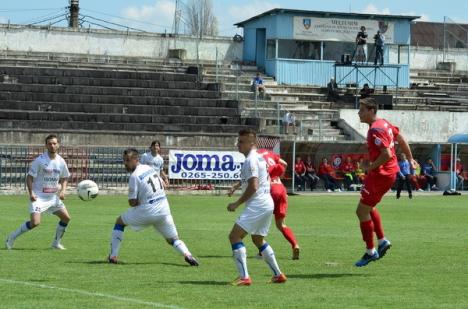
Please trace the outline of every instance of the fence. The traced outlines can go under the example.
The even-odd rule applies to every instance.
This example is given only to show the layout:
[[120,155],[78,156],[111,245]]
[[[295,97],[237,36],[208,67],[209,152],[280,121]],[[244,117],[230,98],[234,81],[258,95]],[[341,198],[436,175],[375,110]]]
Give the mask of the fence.
[[[89,179],[95,181],[101,189],[126,188],[130,174],[125,170],[122,159],[122,154],[125,148],[123,147],[71,147],[61,146],[59,153],[67,163],[71,175],[69,179],[69,185],[73,187],[82,180]],[[26,177],[32,161],[40,154],[47,150],[42,146],[32,146],[0,145],[0,190],[12,190],[16,191],[21,190],[26,190]],[[233,180],[213,179],[171,179],[169,189],[174,190],[214,190],[225,189],[232,185]],[[259,137],[259,147],[269,149],[274,149],[279,150],[279,139],[272,137]],[[162,155],[165,167],[169,166],[168,157],[169,149],[162,149]],[[146,148],[136,148],[141,154],[149,150]],[[193,148],[187,149],[183,147],[176,147],[180,150],[197,150]],[[232,149],[224,149],[234,151],[234,144]]]

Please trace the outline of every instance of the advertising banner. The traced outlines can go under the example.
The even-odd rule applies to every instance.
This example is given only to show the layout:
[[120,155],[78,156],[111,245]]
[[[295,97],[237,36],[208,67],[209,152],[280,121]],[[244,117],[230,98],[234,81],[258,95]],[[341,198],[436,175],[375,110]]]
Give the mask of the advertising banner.
[[362,26],[366,27],[366,31],[368,35],[367,44],[373,44],[374,42],[373,38],[379,29],[384,36],[386,45],[394,42],[394,23],[392,22],[381,20],[344,19],[332,18],[300,17],[295,15],[294,20],[294,39],[301,40],[324,41],[355,42],[356,36]]
[[217,151],[206,151],[174,150],[169,150],[169,179],[197,179],[220,180],[240,180],[240,173],[242,164],[245,160],[245,156],[239,152]]

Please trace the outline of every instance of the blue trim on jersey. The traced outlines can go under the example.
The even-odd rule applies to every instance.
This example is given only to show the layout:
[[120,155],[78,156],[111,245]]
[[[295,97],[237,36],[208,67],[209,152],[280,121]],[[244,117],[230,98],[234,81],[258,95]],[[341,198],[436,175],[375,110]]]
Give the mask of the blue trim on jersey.
[[166,195],[159,197],[155,199],[150,200],[146,203],[151,204],[152,204],[162,200],[166,199]]
[[244,242],[237,242],[239,243],[235,243],[231,245],[232,249],[233,250],[237,250],[243,247],[244,247],[246,246],[242,243]]
[[262,251],[263,251],[269,246],[268,243],[263,244],[259,249],[260,254]]
[[155,170],[151,168],[151,169],[147,171],[139,176],[137,177],[141,180],[142,180],[148,176],[149,175],[155,172]]
[[65,227],[69,224],[62,221],[58,221],[60,222],[58,224],[63,227]]
[[114,230],[118,230],[123,232],[125,228],[125,226],[120,224],[115,224],[114,229]]

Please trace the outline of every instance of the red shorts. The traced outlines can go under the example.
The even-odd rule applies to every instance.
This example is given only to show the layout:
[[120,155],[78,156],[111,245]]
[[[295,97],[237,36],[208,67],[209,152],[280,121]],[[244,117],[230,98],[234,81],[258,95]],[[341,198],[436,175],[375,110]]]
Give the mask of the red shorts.
[[273,200],[274,202],[274,211],[275,219],[279,219],[287,217],[286,216],[288,206],[287,201],[287,193],[285,188],[283,184],[279,183],[281,184],[273,184],[272,183],[270,192]]
[[392,186],[396,178],[396,174],[388,175],[383,175],[371,172],[366,177],[363,185],[361,189],[361,197],[360,202],[370,207],[374,207],[380,202],[382,198],[385,194]]

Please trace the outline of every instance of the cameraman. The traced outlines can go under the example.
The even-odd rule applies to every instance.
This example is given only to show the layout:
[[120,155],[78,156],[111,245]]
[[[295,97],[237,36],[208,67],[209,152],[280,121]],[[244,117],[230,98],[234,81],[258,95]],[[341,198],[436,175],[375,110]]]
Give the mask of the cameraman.
[[364,63],[367,62],[367,39],[368,37],[365,26],[361,26],[360,30],[357,35],[356,38],[356,42],[357,46],[356,47],[356,62],[360,62]]
[[378,60],[379,61],[381,66],[384,64],[383,52],[385,40],[384,36],[380,33],[380,29],[375,35],[374,37],[375,45],[375,56],[374,65],[377,65]]

